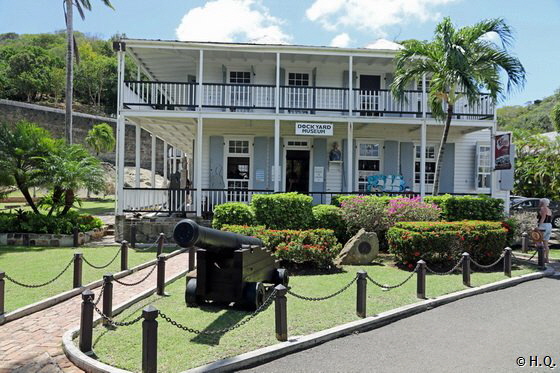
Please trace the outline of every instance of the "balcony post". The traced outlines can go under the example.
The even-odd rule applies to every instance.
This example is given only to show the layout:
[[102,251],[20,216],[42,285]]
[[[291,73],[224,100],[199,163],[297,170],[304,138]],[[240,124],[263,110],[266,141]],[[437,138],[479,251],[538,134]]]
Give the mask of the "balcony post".
[[151,132],[151,184],[152,188],[156,188],[155,182],[156,176],[156,145],[157,139],[155,134]]
[[280,178],[281,180],[280,169],[280,153],[281,149],[280,144],[280,121],[277,117],[275,120],[274,133],[274,173],[273,171],[274,177],[274,192],[280,192],[281,187]]
[[196,155],[195,171],[196,179],[196,215],[200,217],[202,214],[202,205],[203,201],[202,194],[202,152],[203,130],[203,120],[200,114],[197,123],[196,141],[195,145]]
[[141,127],[138,125],[136,125],[135,132],[135,187],[138,188],[140,187],[140,178],[141,156]]
[[167,181],[168,175],[168,143],[164,141],[163,161],[163,175],[164,181]]
[[276,77],[275,98],[275,114],[279,114],[280,93],[280,53],[276,52]]
[[204,50],[201,49],[199,53],[199,62],[198,83],[198,90],[197,95],[198,107],[198,111],[201,112],[202,110],[203,87],[203,70],[204,54]]
[[347,130],[347,139],[346,160],[347,182],[347,192],[353,192],[353,151],[354,147],[353,140],[353,122],[349,120]]
[[420,139],[421,148],[420,171],[420,198],[423,200],[425,196],[426,192],[425,174],[426,150],[426,140],[427,124],[426,120],[427,116],[427,105],[426,82],[426,76],[427,75],[423,74],[422,79],[422,119]]
[[350,118],[353,114],[353,106],[354,102],[353,91],[353,56],[349,56],[349,72],[348,83],[349,81],[348,88],[348,114]]
[[117,136],[116,157],[117,179],[116,192],[117,196],[116,211],[117,216],[123,214],[124,206],[124,174],[125,152],[125,118],[121,111],[122,110],[125,67],[125,60],[123,51],[117,51],[118,61],[118,88],[117,117]]

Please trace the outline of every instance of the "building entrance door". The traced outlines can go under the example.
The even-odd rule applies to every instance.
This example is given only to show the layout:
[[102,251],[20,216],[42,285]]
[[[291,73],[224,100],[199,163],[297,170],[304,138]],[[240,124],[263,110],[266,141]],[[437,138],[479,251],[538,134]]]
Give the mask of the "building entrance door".
[[285,190],[288,192],[294,192],[309,193],[309,177],[310,155],[310,150],[286,150],[286,181]]
[[360,116],[379,116],[379,92],[381,85],[381,76],[377,75],[360,75]]

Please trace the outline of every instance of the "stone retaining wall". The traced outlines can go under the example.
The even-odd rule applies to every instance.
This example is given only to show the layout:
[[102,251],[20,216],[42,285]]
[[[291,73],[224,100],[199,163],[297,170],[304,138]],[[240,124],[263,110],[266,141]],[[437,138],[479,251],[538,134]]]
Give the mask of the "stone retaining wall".
[[[0,245],[15,246],[36,246],[59,247],[72,247],[74,243],[73,240],[73,235],[57,234],[22,233],[0,233]],[[106,228],[85,232],[80,232],[78,240],[80,245],[83,245],[93,240],[99,240],[106,234]]]
[[[122,215],[115,217],[115,241],[120,242],[123,240],[131,241],[131,227],[133,223],[137,226],[136,243],[154,243],[158,238],[160,233],[164,233],[169,243],[173,242],[173,230],[176,224],[186,218],[182,217],[173,217],[161,216],[149,218],[145,217],[137,219]],[[207,220],[203,220],[199,218],[189,217],[190,219],[194,220],[199,224],[205,226],[210,226],[211,222]]]

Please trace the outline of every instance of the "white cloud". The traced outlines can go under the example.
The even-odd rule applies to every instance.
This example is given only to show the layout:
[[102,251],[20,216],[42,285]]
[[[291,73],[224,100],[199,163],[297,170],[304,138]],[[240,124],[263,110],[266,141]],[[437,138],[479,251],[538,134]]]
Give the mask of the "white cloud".
[[291,37],[282,30],[283,21],[276,17],[272,16],[267,8],[263,6],[261,0],[215,0],[207,2],[204,6],[191,9],[186,13],[176,31],[178,40],[198,41],[235,42],[272,43],[284,44],[290,41]]
[[346,33],[341,33],[333,38],[330,44],[330,46],[335,47],[343,47],[341,48],[348,47],[348,46],[351,40],[348,34]]
[[440,14],[433,9],[437,6],[453,2],[459,0],[316,0],[307,10],[306,15],[309,20],[320,23],[327,30],[336,30],[340,27],[352,27],[361,30],[371,32],[378,36],[386,36],[385,27],[415,21],[423,22],[439,18]]
[[500,39],[499,35],[495,32],[489,32],[482,36],[482,39],[484,39],[497,44],[498,43],[500,43]]

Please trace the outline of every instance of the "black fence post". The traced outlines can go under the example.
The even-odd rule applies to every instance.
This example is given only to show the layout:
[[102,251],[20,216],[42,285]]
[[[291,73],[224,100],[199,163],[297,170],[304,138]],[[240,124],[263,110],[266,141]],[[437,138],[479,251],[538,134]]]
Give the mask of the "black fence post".
[[74,288],[81,287],[82,285],[82,266],[83,262],[82,253],[75,253],[74,255],[73,278],[73,286]]
[[287,341],[288,337],[287,324],[287,297],[286,299],[287,288],[282,285],[277,285],[275,288],[276,292],[275,301],[275,325],[276,339],[279,341]]
[[357,294],[356,309],[356,313],[358,317],[365,318],[366,316],[367,286],[367,282],[366,278],[367,274],[365,271],[361,270],[357,272]]
[[[103,314],[111,318],[112,316],[113,291],[113,274],[109,273],[103,276]],[[103,319],[103,325],[111,325],[107,320]]]
[[423,260],[419,260],[417,264],[418,264],[417,273],[417,298],[422,299],[426,299],[426,262]]
[[471,282],[470,275],[471,274],[470,267],[470,257],[469,253],[465,252],[462,255],[462,266],[463,282],[464,286],[470,287],[471,286]]
[[0,316],[4,314],[5,310],[5,282],[4,278],[5,276],[5,272],[1,271],[0,272]]
[[156,319],[158,315],[158,311],[154,306],[150,305],[143,309],[142,314],[144,320],[142,323],[142,373],[157,373],[157,335],[158,323]]
[[510,247],[506,247],[504,251],[504,275],[508,277],[511,277],[512,262],[512,250]]
[[165,268],[166,256],[164,255],[159,255],[157,258],[157,295],[166,295],[165,292]]
[[74,227],[73,230],[73,247],[78,247],[79,245],[79,229],[78,227]]
[[158,238],[157,251],[156,257],[158,257],[162,254],[164,242],[165,240],[165,235],[164,233],[160,233]]
[[121,243],[121,271],[124,271],[128,269],[128,242],[125,240],[124,239]]
[[92,349],[93,321],[93,317],[94,307],[93,301],[95,296],[91,290],[87,289],[82,293],[82,298],[80,324],[79,347],[80,351],[85,352],[90,352]]
[[529,244],[529,240],[527,232],[523,232],[522,235],[521,242],[522,248],[522,252],[525,253],[528,251]]
[[544,269],[545,268],[544,257],[544,248],[542,245],[537,247],[538,257],[538,266],[540,269]]
[[130,235],[130,246],[135,249],[136,247],[136,241],[137,231],[137,227],[135,222],[133,222],[131,226]]

